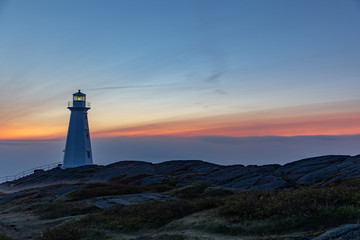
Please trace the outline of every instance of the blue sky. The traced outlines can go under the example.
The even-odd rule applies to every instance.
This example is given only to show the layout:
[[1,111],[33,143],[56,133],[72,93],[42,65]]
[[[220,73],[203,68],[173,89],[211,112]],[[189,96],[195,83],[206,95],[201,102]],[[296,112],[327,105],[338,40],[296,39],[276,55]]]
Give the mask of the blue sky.
[[[209,136],[228,137],[296,136],[301,135],[347,135],[360,134],[360,115],[358,90],[360,86],[360,1],[354,0],[233,0],[178,0],[170,1],[120,0],[116,1],[82,0],[47,1],[43,0],[1,0],[0,8],[0,140],[9,141],[56,139],[60,149],[65,138],[69,115],[66,107],[72,93],[80,89],[87,94],[92,106],[89,115],[92,137],[102,139],[113,137],[135,136],[139,140],[160,135],[180,138]],[[341,145],[333,151],[346,154],[356,152]],[[196,158],[189,149],[181,157]],[[12,158],[7,148],[7,159]],[[177,157],[168,153],[169,158]],[[235,153],[244,153],[245,149]]]
[[[53,95],[55,100],[61,102],[58,97],[67,95],[79,87],[88,90],[105,87],[138,86],[149,85],[156,86],[137,90],[142,95],[158,95],[159,100],[168,99],[190,110],[195,101],[221,105],[221,111],[231,112],[233,107],[245,107],[264,108],[352,99],[357,98],[360,52],[359,41],[360,3],[355,1],[183,1],[25,1],[2,1],[0,20],[1,34],[0,43],[2,80],[10,95],[17,88],[27,101],[26,90],[33,94],[44,93],[44,98]],[[132,101],[137,99],[122,91],[97,91],[99,95],[113,94],[109,98],[121,102],[121,95]],[[225,99],[213,99],[217,89],[221,90]],[[154,97],[154,104],[159,104]]]

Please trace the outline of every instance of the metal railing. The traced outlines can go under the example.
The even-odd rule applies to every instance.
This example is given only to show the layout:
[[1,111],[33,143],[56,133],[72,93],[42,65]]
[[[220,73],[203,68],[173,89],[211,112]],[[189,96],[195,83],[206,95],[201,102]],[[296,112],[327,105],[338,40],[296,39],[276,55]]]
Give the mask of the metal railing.
[[84,102],[84,104],[83,104],[80,102],[75,102],[75,105],[73,101],[69,101],[68,103],[68,107],[73,107],[77,108],[75,107],[84,108],[82,107],[90,108],[90,102]]
[[55,168],[62,165],[62,162],[57,162],[59,163],[54,163],[46,165],[41,166],[24,171],[15,175],[9,176],[5,176],[0,178],[0,183],[8,182],[9,181],[13,181],[27,176],[32,174],[37,171],[35,170],[46,171]]

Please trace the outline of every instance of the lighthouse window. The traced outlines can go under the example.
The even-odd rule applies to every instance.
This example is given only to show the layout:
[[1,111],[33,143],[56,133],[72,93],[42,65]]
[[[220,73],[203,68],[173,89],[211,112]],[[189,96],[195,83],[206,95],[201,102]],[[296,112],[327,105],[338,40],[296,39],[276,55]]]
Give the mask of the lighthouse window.
[[86,137],[89,138],[89,133],[90,132],[86,131]]
[[91,156],[90,151],[87,151],[87,157],[90,158]]
[[74,96],[74,101],[85,101],[85,97],[83,96]]

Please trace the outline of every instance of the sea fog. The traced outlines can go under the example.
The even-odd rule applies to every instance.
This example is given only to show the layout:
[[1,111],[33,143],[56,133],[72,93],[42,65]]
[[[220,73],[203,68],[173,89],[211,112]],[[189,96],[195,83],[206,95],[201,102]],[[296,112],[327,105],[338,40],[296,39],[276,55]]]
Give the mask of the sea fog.
[[[277,137],[273,136],[263,137],[228,137],[216,136],[182,137],[159,136],[139,137],[93,138],[92,147],[94,163],[104,165],[123,160],[138,160],[156,163],[169,160],[202,160],[223,165],[241,164],[246,165],[283,164],[309,157],[334,154],[343,155],[355,155],[360,154],[360,135],[343,135],[341,136],[311,136]],[[0,177],[13,175],[32,168],[53,163],[62,162],[65,139],[55,139],[51,140],[0,140]]]

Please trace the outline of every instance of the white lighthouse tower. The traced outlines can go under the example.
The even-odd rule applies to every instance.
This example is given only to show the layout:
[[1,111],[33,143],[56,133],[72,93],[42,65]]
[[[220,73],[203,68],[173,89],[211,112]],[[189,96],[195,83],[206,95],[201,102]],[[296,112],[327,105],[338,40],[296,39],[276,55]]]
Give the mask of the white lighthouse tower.
[[86,165],[92,165],[93,163],[89,130],[87,112],[90,108],[90,104],[86,102],[86,95],[79,90],[78,92],[73,94],[73,101],[69,102],[68,108],[71,112],[70,120],[67,137],[64,157],[63,164],[62,168],[71,168]]

